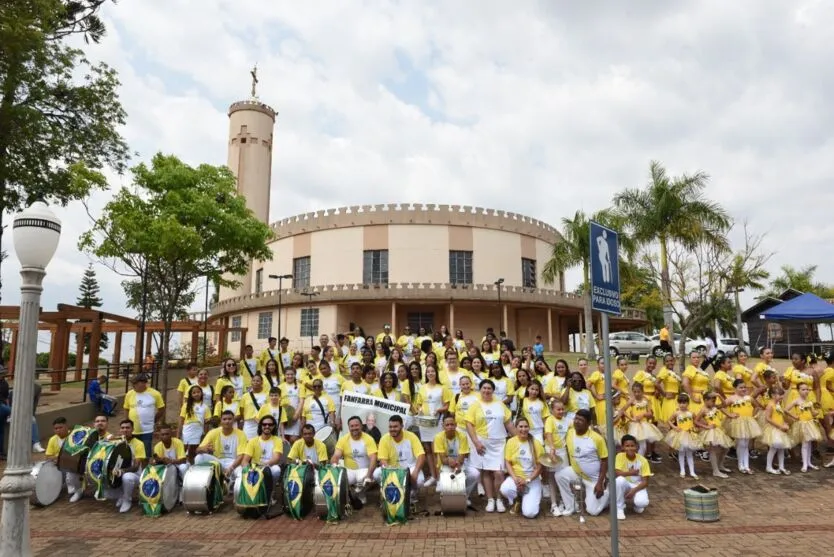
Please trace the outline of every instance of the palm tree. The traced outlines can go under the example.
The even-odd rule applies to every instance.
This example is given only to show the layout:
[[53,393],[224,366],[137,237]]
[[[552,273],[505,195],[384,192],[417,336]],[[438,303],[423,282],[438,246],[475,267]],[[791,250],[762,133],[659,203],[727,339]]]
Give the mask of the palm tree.
[[[563,272],[576,266],[582,265],[583,281],[581,289],[584,299],[584,313],[586,354],[588,358],[595,358],[595,346],[593,336],[593,326],[590,291],[590,224],[592,220],[609,228],[619,231],[623,229],[623,220],[609,209],[595,212],[589,219],[583,211],[577,211],[572,219],[566,218],[562,219],[561,241],[556,242],[553,247],[551,257],[543,267],[542,278],[546,284],[556,283]],[[632,254],[634,250],[634,243],[625,235],[619,234],[620,246],[624,253]]]
[[700,170],[694,174],[671,177],[657,160],[650,163],[650,182],[644,189],[626,189],[614,196],[614,204],[622,218],[626,220],[634,241],[643,244],[658,242],[661,268],[661,288],[664,306],[664,323],[669,330],[673,330],[673,315],[668,256],[669,243],[675,241],[689,249],[694,249],[700,244],[706,243],[723,250],[730,248],[725,234],[731,225],[731,218],[720,205],[707,199],[703,193],[709,177]]
[[817,270],[817,265],[810,265],[797,269],[789,265],[785,265],[781,267],[781,275],[772,280],[770,284],[770,289],[767,295],[774,297],[778,297],[781,293],[788,289],[793,289],[802,292],[811,292],[823,298],[830,298],[834,297],[834,287],[815,281],[814,276]]
[[739,294],[746,289],[759,291],[765,288],[765,282],[771,274],[762,266],[766,259],[748,257],[741,253],[737,253],[733,258],[725,276],[726,286],[726,293],[734,293],[735,313],[735,325],[737,337],[743,342],[743,327]]

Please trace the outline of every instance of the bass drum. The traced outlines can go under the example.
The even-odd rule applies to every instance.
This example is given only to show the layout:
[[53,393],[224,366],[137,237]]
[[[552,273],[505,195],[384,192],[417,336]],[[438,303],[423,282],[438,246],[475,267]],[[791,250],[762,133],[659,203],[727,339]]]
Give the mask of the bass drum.
[[94,488],[96,500],[105,500],[103,489],[108,488],[119,488],[122,484],[122,477],[113,474],[117,470],[131,466],[132,460],[132,453],[129,446],[123,441],[100,441],[95,444],[87,460],[86,469],[86,475]]
[[31,473],[35,481],[35,486],[30,498],[30,502],[34,505],[40,507],[45,507],[51,505],[60,497],[64,483],[63,476],[53,461],[42,461],[34,464]]
[[84,475],[87,457],[99,438],[98,432],[93,428],[78,425],[73,428],[64,442],[59,453],[57,460],[57,468],[62,471]]
[[236,479],[233,490],[236,510],[242,517],[256,519],[264,516],[271,517],[281,514],[280,501],[275,503],[274,484],[271,472],[268,468],[256,465],[244,467],[241,472],[241,476]]
[[381,468],[380,499],[382,514],[386,524],[403,524],[407,522],[410,511],[411,475],[407,468]]
[[151,465],[144,468],[140,478],[139,489],[139,497],[142,510],[146,516],[157,517],[163,513],[170,513],[176,505],[179,498],[179,484],[177,467],[173,465]]
[[346,468],[329,465],[317,469],[317,481],[314,494],[314,500],[315,512],[320,519],[330,522],[342,520],[346,517],[349,507],[349,486]]
[[287,513],[296,520],[300,520],[310,513],[313,508],[316,482],[314,470],[312,466],[305,464],[289,464],[284,475],[283,486],[285,506]]
[[466,482],[465,474],[462,471],[455,475],[451,469],[446,468],[445,470],[441,470],[436,490],[439,494],[441,511],[444,515],[457,514],[465,514],[467,507]]
[[330,426],[322,426],[315,434],[314,438],[322,442],[326,446],[328,459],[333,457],[338,439],[335,429]]
[[216,462],[198,464],[190,467],[183,478],[182,495],[183,506],[188,513],[203,513],[210,514],[216,511],[223,502],[223,487],[224,483],[221,478],[220,465]]

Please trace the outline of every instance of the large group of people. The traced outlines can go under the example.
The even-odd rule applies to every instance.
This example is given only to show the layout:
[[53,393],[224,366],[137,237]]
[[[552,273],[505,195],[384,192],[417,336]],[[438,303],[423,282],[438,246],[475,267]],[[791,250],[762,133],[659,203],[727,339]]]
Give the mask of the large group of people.
[[[207,371],[191,365],[180,385],[179,424],[158,426],[159,442],[151,448],[151,438],[165,411],[162,398],[140,374],[124,402],[127,418],[120,423],[120,433],[129,443],[137,468],[127,470],[117,505],[122,512],[129,510],[136,471],[147,461],[176,465],[183,472],[190,463],[217,462],[227,477],[234,478],[245,465],[267,466],[277,482],[283,460],[344,465],[350,482],[361,494],[379,480],[384,466],[408,469],[413,502],[421,489],[434,487],[443,474],[464,474],[468,505],[476,490],[486,498],[485,512],[516,512],[528,518],[538,517],[543,499],[549,499],[551,516],[568,516],[579,510],[595,516],[614,503],[618,518],[623,520],[628,505],[638,514],[647,508],[651,465],[662,461],[661,451],[678,462],[681,477],[697,478],[695,458],[710,462],[715,478],[729,477],[728,459],[736,461],[739,474],[753,474],[749,460],[765,449],[767,473],[790,475],[785,458],[799,457],[802,473],[817,468],[812,459],[826,450],[834,415],[834,357],[826,357],[824,368],[811,358],[795,353],[791,366],[781,374],[771,367],[772,352],[762,349],[760,362],[750,370],[745,352],[707,360],[694,351],[682,373],[676,371],[676,358],[670,354],[659,360],[650,355],[642,369],[628,378],[628,360],[620,357],[609,372],[601,359],[593,363],[579,357],[573,371],[568,361],[559,358],[551,369],[540,342],[517,351],[512,341],[489,329],[479,343],[442,328],[430,336],[424,329],[395,336],[387,325],[380,334],[367,336],[360,330],[338,335],[322,335],[309,354],[289,351],[287,339],[269,338],[269,345],[259,356],[247,345],[244,358],[224,360],[219,378],[212,385]],[[358,393],[405,403],[411,410],[407,416],[392,415],[384,435],[357,416],[342,416],[342,395]],[[611,373],[616,455],[609,455],[604,439],[606,407],[605,374]],[[338,432],[335,450],[329,453],[314,434],[326,426]],[[56,437],[50,441],[48,455],[54,455],[67,425],[56,424]],[[77,478],[67,479],[73,502],[81,498]],[[615,458],[616,478],[608,478],[607,458]]]

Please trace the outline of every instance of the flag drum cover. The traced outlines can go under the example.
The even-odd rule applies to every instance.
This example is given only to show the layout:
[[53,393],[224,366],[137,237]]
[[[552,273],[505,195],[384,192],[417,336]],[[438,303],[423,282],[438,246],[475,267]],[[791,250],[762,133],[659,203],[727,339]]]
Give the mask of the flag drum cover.
[[244,466],[240,477],[236,481],[234,491],[235,508],[240,515],[246,518],[259,518],[268,512],[271,501],[274,484],[271,471],[266,467],[256,465]]
[[86,468],[86,475],[94,490],[94,495],[97,500],[105,500],[104,489],[121,487],[122,477],[113,475],[115,471],[131,465],[132,461],[132,454],[129,446],[123,440],[113,441],[104,441],[100,440],[93,447],[87,459]]
[[35,464],[32,469],[31,474],[36,482],[29,501],[35,506],[44,507],[52,504],[60,497],[63,485],[63,475],[53,461],[42,461]]
[[64,472],[68,472],[80,474],[84,475],[86,460],[91,450],[98,440],[98,433],[95,429],[80,425],[76,425],[69,434],[62,446],[58,456],[57,463],[58,469]]
[[394,468],[386,467],[381,470],[380,496],[383,518],[388,525],[403,524],[407,523],[410,506],[411,476],[408,468]]
[[314,495],[315,510],[320,519],[330,522],[338,521],[345,518],[349,504],[349,487],[346,469],[339,466],[327,465],[320,467],[317,471],[317,482]]
[[312,511],[314,505],[315,485],[316,483],[314,470],[312,466],[305,464],[289,464],[284,475],[283,483],[284,489],[285,506],[287,511],[293,519],[300,520]]
[[190,467],[183,478],[182,495],[183,506],[188,513],[212,513],[218,509],[222,503],[225,493],[225,484],[219,462],[209,462],[194,465]]
[[140,478],[139,487],[139,496],[140,504],[144,514],[151,517],[159,517],[164,512],[171,512],[176,505],[179,493],[178,471],[175,465],[150,465],[145,467]]

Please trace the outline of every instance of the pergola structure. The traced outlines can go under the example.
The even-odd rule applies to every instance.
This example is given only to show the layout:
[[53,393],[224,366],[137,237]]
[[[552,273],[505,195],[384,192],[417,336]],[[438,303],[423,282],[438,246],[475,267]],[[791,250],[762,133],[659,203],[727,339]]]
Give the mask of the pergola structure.
[[[71,336],[76,334],[76,361],[73,381],[81,381],[84,344],[84,334],[90,333],[89,371],[95,373],[98,368],[100,341],[102,333],[114,333],[114,340],[112,365],[119,366],[123,333],[134,333],[138,339],[142,326],[139,320],[103,311],[66,304],[58,304],[57,311],[45,311],[41,309],[38,330],[51,332],[49,367],[52,377],[51,390],[60,390],[61,383],[67,381],[67,365]],[[191,360],[196,362],[198,355],[199,336],[202,331],[219,332],[219,351],[221,355],[226,351],[228,334],[233,331],[240,332],[244,347],[247,327],[229,327],[228,317],[213,322],[193,321],[174,321],[171,325],[171,333],[192,332]],[[0,318],[3,322],[3,327],[11,330],[10,357],[6,367],[13,378],[18,335],[19,306],[0,306]],[[145,321],[144,326],[146,337],[145,347],[151,346],[153,334],[164,330],[164,323],[160,321]],[[139,345],[136,341],[133,361],[137,363],[143,361]]]

